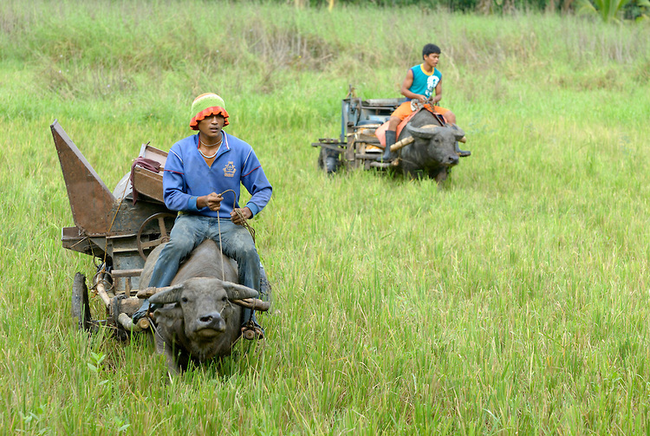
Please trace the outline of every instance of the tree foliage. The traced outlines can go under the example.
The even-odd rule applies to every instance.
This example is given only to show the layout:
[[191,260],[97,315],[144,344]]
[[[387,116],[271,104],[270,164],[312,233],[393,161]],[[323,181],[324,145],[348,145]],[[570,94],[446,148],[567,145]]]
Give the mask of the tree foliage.
[[644,20],[650,18],[650,0],[284,0],[293,3],[297,8],[312,7],[327,7],[330,11],[335,7],[345,5],[387,7],[418,7],[424,9],[433,9],[442,8],[454,12],[476,12],[488,15],[495,14],[506,14],[518,11],[534,11],[557,12],[564,14],[576,12],[601,18],[604,22],[620,22],[624,20]]
[[648,18],[648,9],[650,9],[650,1],[646,0],[637,0],[633,1],[627,0],[578,0],[577,5],[577,10],[578,14],[597,16],[605,23],[614,22],[620,23],[624,18],[640,20]]

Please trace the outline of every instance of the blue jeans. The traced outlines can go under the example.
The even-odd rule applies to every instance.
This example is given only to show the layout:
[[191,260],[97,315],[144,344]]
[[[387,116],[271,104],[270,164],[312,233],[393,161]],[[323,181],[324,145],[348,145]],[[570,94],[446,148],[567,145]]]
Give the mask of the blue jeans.
[[[221,249],[224,254],[237,262],[238,267],[239,283],[260,292],[260,260],[253,240],[247,229],[242,226],[234,224],[228,219],[185,214],[179,214],[170,233],[170,240],[163,249],[157,261],[153,271],[149,286],[156,287],[164,287],[170,285],[177,272],[182,261],[199,245],[206,239],[213,239],[219,246],[221,242]],[[244,323],[251,318],[251,309],[244,309]],[[221,231],[221,241],[219,235],[219,226]]]

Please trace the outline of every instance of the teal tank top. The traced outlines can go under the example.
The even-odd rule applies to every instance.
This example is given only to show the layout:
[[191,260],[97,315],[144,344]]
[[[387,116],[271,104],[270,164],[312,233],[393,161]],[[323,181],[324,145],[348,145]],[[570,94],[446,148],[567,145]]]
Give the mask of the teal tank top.
[[424,71],[421,64],[410,68],[413,74],[413,82],[409,90],[410,91],[416,94],[425,95],[428,99],[433,93],[435,88],[441,79],[441,73],[435,67],[432,73],[428,74]]

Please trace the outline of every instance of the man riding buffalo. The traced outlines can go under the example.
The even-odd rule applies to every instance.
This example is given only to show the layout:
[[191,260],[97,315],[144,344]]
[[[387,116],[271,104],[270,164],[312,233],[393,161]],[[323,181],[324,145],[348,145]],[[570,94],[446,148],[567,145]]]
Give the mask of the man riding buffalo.
[[[427,44],[423,47],[422,54],[423,62],[410,68],[401,86],[401,92],[408,100],[401,104],[391,115],[385,133],[385,151],[382,157],[382,161],[389,162],[395,159],[395,153],[391,153],[390,148],[396,141],[396,131],[400,123],[418,109],[418,104],[433,113],[441,115],[448,124],[454,125],[456,121],[455,114],[448,109],[435,105],[442,99],[442,74],[436,67],[439,61],[441,52],[440,48],[434,44]],[[460,150],[456,142],[457,154],[462,157],[469,156],[472,152]]]
[[[166,161],[163,176],[164,201],[167,208],[179,212],[171,232],[169,242],[162,251],[155,265],[149,285],[158,288],[170,285],[182,261],[204,240],[211,239],[217,243],[224,254],[236,260],[238,267],[239,283],[260,292],[261,282],[260,260],[252,236],[245,226],[247,221],[259,213],[271,199],[272,188],[252,147],[245,142],[223,131],[229,122],[223,99],[214,93],[207,93],[197,97],[192,104],[190,128],[199,132],[172,145]],[[246,339],[263,338],[264,332],[251,309],[244,309],[242,333]],[[155,309],[155,305],[145,300],[140,308],[132,317],[136,321]],[[251,195],[246,205],[239,208],[240,185],[244,186]]]

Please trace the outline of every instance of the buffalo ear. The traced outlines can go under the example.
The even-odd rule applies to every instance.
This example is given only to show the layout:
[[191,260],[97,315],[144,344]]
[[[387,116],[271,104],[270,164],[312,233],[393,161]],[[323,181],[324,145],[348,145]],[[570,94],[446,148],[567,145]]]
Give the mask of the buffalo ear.
[[258,296],[258,292],[256,290],[243,285],[225,281],[223,283],[223,287],[227,294],[229,300],[237,300],[251,298],[255,298]]
[[184,289],[184,284],[178,284],[168,288],[165,290],[155,294],[149,299],[150,303],[155,304],[167,304],[179,302]]
[[182,308],[178,305],[169,305],[159,308],[157,308],[154,313],[154,318],[159,327],[163,326],[169,330],[174,330],[174,324],[184,319],[184,314]]
[[465,132],[455,124],[447,124],[446,127],[451,129],[455,137],[456,141],[460,141],[461,139],[465,137]]

